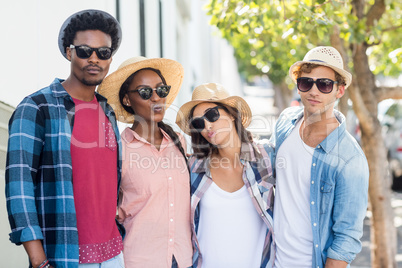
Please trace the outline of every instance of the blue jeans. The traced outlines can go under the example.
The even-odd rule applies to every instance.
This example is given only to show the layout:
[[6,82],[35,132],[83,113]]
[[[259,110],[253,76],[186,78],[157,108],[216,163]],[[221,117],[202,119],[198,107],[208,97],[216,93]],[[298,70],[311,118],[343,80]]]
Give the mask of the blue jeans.
[[125,267],[124,262],[123,253],[121,252],[120,254],[112,258],[101,263],[95,263],[79,264],[78,268],[123,268]]
[[178,265],[176,260],[173,254],[172,259],[172,264],[171,268],[178,268]]
[[[171,268],[178,268],[178,265],[176,260],[173,254],[172,260],[172,264]],[[191,266],[189,267],[187,268],[189,268],[193,267]]]

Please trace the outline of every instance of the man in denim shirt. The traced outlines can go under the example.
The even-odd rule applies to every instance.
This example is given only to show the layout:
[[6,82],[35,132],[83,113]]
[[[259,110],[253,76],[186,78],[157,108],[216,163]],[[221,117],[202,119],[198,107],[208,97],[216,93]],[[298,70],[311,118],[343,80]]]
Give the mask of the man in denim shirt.
[[367,210],[369,172],[366,158],[359,145],[345,129],[345,117],[334,109],[335,102],[344,95],[346,88],[350,85],[352,77],[350,73],[344,70],[342,58],[337,50],[332,47],[316,47],[308,52],[302,61],[297,62],[290,67],[289,74],[297,84],[303,107],[291,107],[282,112],[278,120],[272,140],[276,146],[276,172],[277,180],[274,210],[274,239],[276,243],[275,267],[347,267],[361,249],[361,239],[363,228],[363,221]]

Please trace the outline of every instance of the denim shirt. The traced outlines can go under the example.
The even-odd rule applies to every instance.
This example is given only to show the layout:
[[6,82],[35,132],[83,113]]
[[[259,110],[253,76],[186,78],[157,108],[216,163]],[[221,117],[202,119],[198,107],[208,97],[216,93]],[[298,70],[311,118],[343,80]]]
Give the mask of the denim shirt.
[[[366,214],[368,198],[368,186],[369,172],[367,160],[362,150],[354,138],[346,131],[345,118],[340,112],[334,110],[335,115],[340,124],[338,128],[329,134],[320,144],[315,147],[311,167],[310,206],[311,222],[313,238],[313,254],[312,267],[324,267],[327,258],[344,261],[350,263],[361,250],[361,244],[360,239],[363,233],[363,221]],[[284,141],[292,131],[299,120],[303,118],[303,108],[292,107],[283,111],[279,117],[275,127],[275,132],[271,140],[275,147],[277,152]]]

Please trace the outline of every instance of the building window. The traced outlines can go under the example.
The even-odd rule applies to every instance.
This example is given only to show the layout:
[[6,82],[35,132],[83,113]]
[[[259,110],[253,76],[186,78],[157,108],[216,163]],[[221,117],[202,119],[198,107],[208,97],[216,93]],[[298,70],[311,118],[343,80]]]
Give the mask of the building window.
[[140,19],[140,41],[141,55],[145,57],[146,57],[146,45],[145,26],[145,0],[141,0],[139,1]]
[[159,33],[160,57],[163,58],[163,20],[162,5],[162,0],[159,0]]

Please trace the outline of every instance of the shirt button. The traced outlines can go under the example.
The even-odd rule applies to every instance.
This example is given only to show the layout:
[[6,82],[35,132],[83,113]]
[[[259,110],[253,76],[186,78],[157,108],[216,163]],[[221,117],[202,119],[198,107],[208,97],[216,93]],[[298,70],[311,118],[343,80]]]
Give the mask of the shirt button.
[[174,241],[172,240],[174,239],[169,239],[170,242]]
[[172,177],[169,177],[168,180],[172,180]]
[[170,222],[173,222],[173,219],[170,219]]
[[262,212],[261,217],[264,217],[264,214]]
[[315,204],[313,200],[311,203],[313,206]]
[[172,203],[169,205],[172,207],[175,205]]
[[313,166],[316,166],[316,163],[313,163]]
[[318,248],[318,244],[316,244],[315,247]]
[[321,148],[320,144],[319,146],[318,144],[317,148]]
[[323,187],[321,187],[321,190],[323,190]]
[[312,225],[316,226],[318,224],[315,223]]
[[314,181],[312,181],[311,184],[314,184]]

